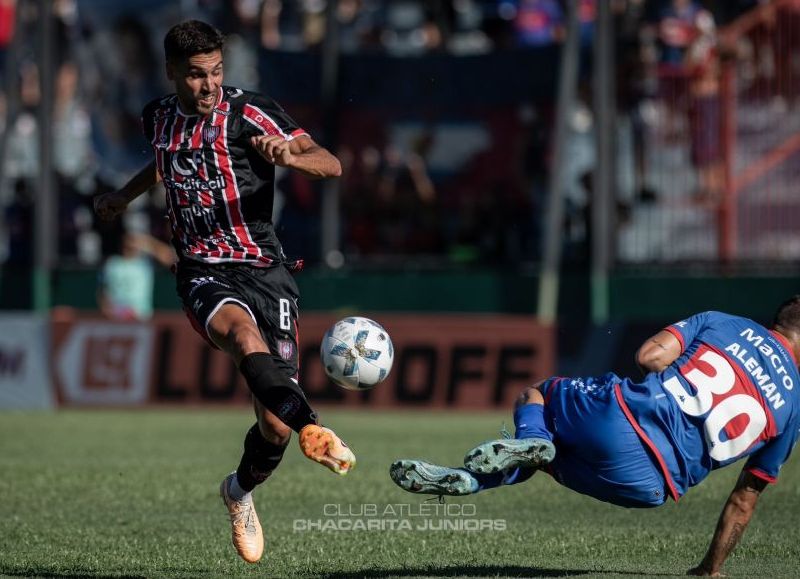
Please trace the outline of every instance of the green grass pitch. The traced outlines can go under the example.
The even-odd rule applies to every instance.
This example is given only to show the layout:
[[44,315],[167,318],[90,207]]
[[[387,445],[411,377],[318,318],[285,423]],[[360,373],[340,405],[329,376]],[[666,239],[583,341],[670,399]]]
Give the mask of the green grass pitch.
[[[227,517],[218,495],[218,483],[238,462],[242,437],[253,420],[246,409],[225,410],[180,409],[136,411],[75,411],[0,414],[0,576],[122,577],[364,577],[425,576],[520,577],[681,575],[702,557],[722,505],[738,474],[738,465],[717,473],[677,503],[644,512],[617,508],[568,492],[542,473],[523,485],[447,501],[459,511],[444,517],[411,517],[437,507],[392,485],[387,470],[392,459],[418,457],[457,465],[471,444],[496,436],[506,413],[323,411],[323,419],[353,447],[360,463],[346,478],[337,476],[302,457],[294,439],[279,471],[254,495],[266,538],[265,558],[254,566],[240,561],[231,547]],[[800,577],[800,461],[795,457],[785,468],[779,483],[766,491],[744,539],[725,567],[728,575],[747,577]],[[354,519],[408,520],[412,530],[330,531],[294,529],[308,521],[340,521],[342,514]],[[452,527],[469,518],[504,522],[506,530],[420,530],[420,521],[446,519]],[[396,510],[398,516],[384,515],[387,506]]]

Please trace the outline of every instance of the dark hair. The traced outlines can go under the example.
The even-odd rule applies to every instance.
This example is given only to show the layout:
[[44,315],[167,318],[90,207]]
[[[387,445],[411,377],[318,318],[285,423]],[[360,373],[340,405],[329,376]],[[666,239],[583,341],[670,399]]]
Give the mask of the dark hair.
[[190,20],[174,26],[168,31],[164,39],[164,49],[167,62],[186,59],[197,54],[203,54],[223,49],[225,39],[223,34],[213,26],[204,22],[196,20]]
[[783,329],[796,332],[800,335],[800,294],[791,297],[781,304],[777,310],[773,322],[773,326],[779,326]]

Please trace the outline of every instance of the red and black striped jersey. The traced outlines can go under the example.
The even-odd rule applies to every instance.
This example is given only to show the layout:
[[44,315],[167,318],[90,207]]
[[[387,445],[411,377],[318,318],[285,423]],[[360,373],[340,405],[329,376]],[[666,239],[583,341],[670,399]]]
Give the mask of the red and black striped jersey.
[[275,167],[264,159],[250,144],[250,137],[264,135],[280,135],[289,140],[305,133],[272,98],[230,87],[221,87],[216,105],[209,116],[187,115],[181,112],[176,94],[151,101],[144,109],[142,115],[143,131],[154,150],[157,167],[166,189],[168,213],[172,229],[173,242],[180,257],[209,263],[242,262],[267,267],[283,259],[283,252],[274,230],[272,219]]

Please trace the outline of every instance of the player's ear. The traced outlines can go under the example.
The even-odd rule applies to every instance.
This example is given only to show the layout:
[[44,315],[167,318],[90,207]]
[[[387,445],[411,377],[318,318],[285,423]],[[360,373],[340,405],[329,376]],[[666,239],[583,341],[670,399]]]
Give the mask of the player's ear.
[[172,81],[175,80],[175,70],[174,65],[171,61],[167,61],[166,64],[166,73],[168,80]]

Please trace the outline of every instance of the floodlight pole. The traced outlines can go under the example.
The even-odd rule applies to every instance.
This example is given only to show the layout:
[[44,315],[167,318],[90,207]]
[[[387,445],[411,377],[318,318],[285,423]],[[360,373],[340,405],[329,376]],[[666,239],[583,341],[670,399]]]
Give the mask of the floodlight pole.
[[58,225],[56,217],[57,205],[57,195],[53,171],[52,131],[54,95],[53,28],[53,13],[51,0],[38,0],[39,20],[39,52],[38,59],[41,94],[38,115],[38,127],[40,162],[35,209],[34,232],[33,305],[35,310],[41,312],[46,311],[52,304],[51,287],[51,269],[55,262]]
[[[322,48],[322,63],[321,96],[326,146],[333,149],[338,139],[338,123],[336,106],[338,98],[339,58],[340,47],[339,38],[339,29],[337,16],[338,0],[328,0],[326,7],[326,23],[325,36]],[[337,267],[342,265],[340,249],[340,179],[325,179],[322,186],[321,221],[321,250],[323,262],[330,267]]]
[[609,275],[615,227],[615,148],[616,144],[614,63],[613,28],[609,2],[601,1],[597,3],[593,81],[593,95],[595,124],[596,163],[594,171],[591,199],[591,308],[592,322],[596,325],[607,323],[609,316]]
[[539,284],[537,316],[543,324],[551,325],[556,321],[558,309],[559,279],[563,238],[563,226],[564,216],[563,195],[566,177],[565,152],[569,129],[569,119],[573,112],[577,89],[578,73],[579,47],[577,0],[568,0],[566,4],[567,22],[567,33],[561,51],[554,145],[548,192],[545,222],[544,254]]

